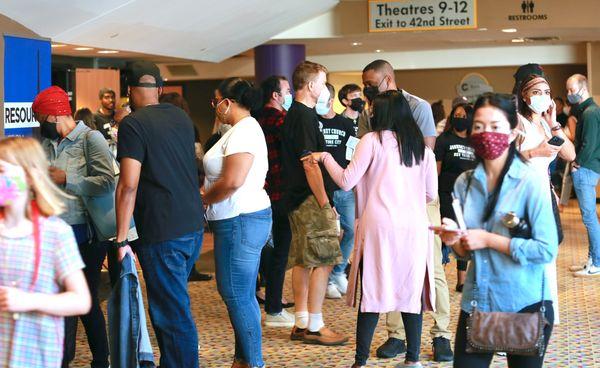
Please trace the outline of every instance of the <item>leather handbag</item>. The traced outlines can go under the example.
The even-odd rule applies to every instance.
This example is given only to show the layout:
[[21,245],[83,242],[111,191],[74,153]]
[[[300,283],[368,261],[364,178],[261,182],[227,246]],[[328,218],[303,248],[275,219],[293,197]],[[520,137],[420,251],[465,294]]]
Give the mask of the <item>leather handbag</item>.
[[544,329],[548,322],[544,316],[545,308],[543,303],[539,311],[532,313],[483,312],[479,311],[475,305],[467,320],[467,342],[465,350],[468,353],[487,353],[504,352],[511,355],[542,356],[545,350]]

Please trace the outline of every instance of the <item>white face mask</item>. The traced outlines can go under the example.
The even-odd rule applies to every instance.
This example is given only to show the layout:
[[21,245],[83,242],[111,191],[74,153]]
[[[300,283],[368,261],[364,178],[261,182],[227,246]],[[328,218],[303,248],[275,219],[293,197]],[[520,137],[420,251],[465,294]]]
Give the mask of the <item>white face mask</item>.
[[318,115],[325,115],[329,112],[330,108],[329,107],[329,103],[330,93],[327,87],[323,87],[323,88],[318,98],[316,105],[316,111]]
[[530,104],[528,105],[532,111],[538,114],[541,114],[547,111],[550,107],[552,103],[552,101],[549,95],[543,94],[545,95],[534,95],[530,97]]

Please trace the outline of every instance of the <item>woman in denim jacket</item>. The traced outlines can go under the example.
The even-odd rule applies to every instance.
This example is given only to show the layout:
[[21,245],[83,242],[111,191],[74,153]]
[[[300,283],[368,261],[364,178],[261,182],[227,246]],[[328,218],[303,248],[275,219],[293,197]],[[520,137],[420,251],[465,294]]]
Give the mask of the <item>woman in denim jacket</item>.
[[[471,354],[464,352],[467,342],[466,325],[468,314],[472,309],[472,302],[476,301],[478,310],[484,312],[537,312],[544,300],[545,316],[549,323],[544,329],[544,338],[547,346],[552,330],[554,315],[549,284],[544,271],[546,265],[555,259],[558,249],[558,239],[553,215],[547,178],[540,178],[517,152],[515,140],[517,134],[515,130],[518,122],[515,98],[509,95],[486,94],[476,101],[471,141],[477,155],[481,161],[475,170],[464,173],[456,180],[454,194],[463,208],[466,231],[456,230],[456,224],[447,218],[443,220],[443,230],[439,231],[444,242],[452,246],[455,253],[460,257],[471,260],[465,284],[456,336],[454,367],[489,367],[494,354]],[[526,220],[529,225],[531,235],[511,237],[509,230],[502,221],[508,212],[514,212],[519,219]],[[534,368],[543,366],[543,357],[520,356],[508,354],[508,367]]]
[[[66,92],[58,87],[52,86],[36,96],[32,106],[36,118],[40,123],[41,133],[44,139],[42,145],[50,163],[49,175],[52,181],[72,197],[65,201],[67,209],[60,217],[72,227],[85,265],[84,273],[89,287],[93,306],[88,314],[80,316],[84,326],[93,358],[91,368],[107,368],[109,351],[104,316],[100,307],[98,292],[102,264],[106,254],[105,244],[94,241],[92,227],[88,220],[88,216],[82,196],[100,196],[115,190],[115,181],[112,157],[107,142],[100,132],[91,130],[83,121],[76,122],[71,115],[71,110]],[[64,368],[74,358],[77,317],[70,317],[65,320],[65,345],[63,363]]]

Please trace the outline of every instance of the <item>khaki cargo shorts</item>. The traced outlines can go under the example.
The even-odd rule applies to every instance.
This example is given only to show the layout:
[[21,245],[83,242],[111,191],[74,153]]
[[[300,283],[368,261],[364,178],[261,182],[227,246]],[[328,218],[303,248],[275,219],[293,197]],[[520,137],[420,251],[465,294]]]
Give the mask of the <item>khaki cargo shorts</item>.
[[300,266],[306,268],[312,268],[324,266],[332,266],[341,263],[342,257],[338,235],[337,220],[332,210],[332,208],[328,203],[324,208],[320,208],[315,197],[311,195],[296,209],[289,214],[289,218],[292,236],[288,262],[288,267]]

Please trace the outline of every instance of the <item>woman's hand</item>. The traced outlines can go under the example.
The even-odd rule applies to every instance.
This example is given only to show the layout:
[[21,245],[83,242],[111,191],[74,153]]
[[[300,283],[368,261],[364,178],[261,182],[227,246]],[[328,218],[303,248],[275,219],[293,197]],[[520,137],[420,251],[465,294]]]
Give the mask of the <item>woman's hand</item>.
[[459,243],[460,239],[464,234],[464,232],[460,230],[457,224],[452,220],[448,218],[444,218],[442,221],[442,226],[433,226],[429,229],[433,230],[435,234],[439,235],[441,239],[446,245],[453,246]]
[[556,105],[554,101],[552,99],[552,103],[547,111],[542,113],[542,115],[543,119],[547,122],[548,126],[552,128],[553,127],[559,124],[557,121],[556,114]]
[[307,161],[312,164],[317,164],[321,162],[322,160],[323,152],[314,152],[309,155],[304,156],[306,157],[301,158],[301,161]]
[[551,157],[557,154],[558,154],[562,147],[562,144],[561,146],[549,145],[545,139],[541,144],[529,151],[530,152],[530,156],[531,158],[536,157]]
[[489,247],[489,235],[490,233],[484,230],[476,229],[472,230],[468,230],[465,235],[461,239],[461,243],[465,250],[472,251],[482,249]]

